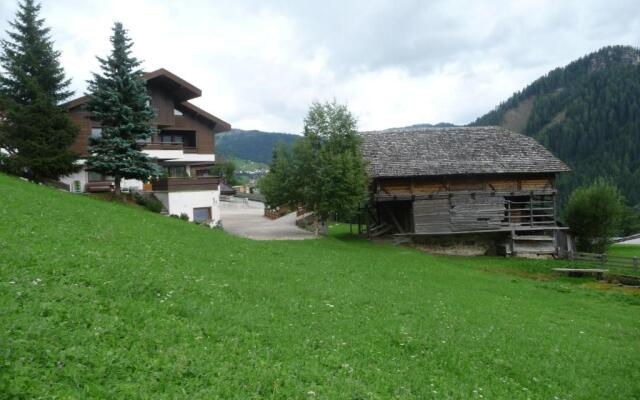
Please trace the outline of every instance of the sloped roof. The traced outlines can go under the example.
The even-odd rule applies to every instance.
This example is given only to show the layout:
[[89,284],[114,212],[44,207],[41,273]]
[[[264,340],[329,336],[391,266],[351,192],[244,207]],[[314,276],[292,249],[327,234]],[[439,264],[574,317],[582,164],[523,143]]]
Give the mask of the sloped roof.
[[189,102],[185,101],[175,106],[182,111],[185,111],[194,115],[202,118],[206,121],[212,123],[215,127],[215,131],[216,133],[229,131],[231,129],[231,125],[227,122],[209,113]]
[[[154,71],[145,73],[143,79],[148,82],[152,81],[159,84],[175,98],[178,103],[201,96],[201,90],[178,76],[163,68]],[[89,101],[89,96],[85,95],[68,102],[64,104],[68,110],[84,104]]]
[[[185,80],[165,69],[162,68],[154,71],[145,73],[143,79],[148,82],[152,82],[160,86],[172,96],[176,102],[176,106],[181,111],[185,111],[203,119],[207,122],[216,126],[216,133],[231,130],[230,124],[223,120],[205,111],[186,100],[192,99],[201,96],[201,90]],[[67,102],[63,106],[70,110],[83,105],[90,100],[89,95],[85,95]]]
[[147,82],[153,82],[161,86],[169,93],[173,96],[176,101],[181,102],[202,96],[202,91],[190,83],[167,70],[163,68],[154,71],[145,73],[144,78]]
[[532,173],[552,173],[570,171],[565,164],[532,138],[500,127],[492,126],[486,127],[414,128],[404,128],[382,131],[361,133],[363,140],[362,149],[363,155],[368,162],[369,173],[374,178],[383,177],[435,176],[448,175]]

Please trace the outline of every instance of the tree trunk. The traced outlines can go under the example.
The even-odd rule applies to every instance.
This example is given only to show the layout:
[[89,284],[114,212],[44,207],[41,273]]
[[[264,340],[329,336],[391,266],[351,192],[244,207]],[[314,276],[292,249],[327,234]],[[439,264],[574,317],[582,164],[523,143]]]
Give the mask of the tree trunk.
[[117,177],[117,175],[114,180],[115,186],[114,190],[114,194],[116,197],[120,197],[121,193],[121,177]]
[[315,211],[314,212],[314,218],[315,232],[315,236],[319,236],[319,214],[317,210]]

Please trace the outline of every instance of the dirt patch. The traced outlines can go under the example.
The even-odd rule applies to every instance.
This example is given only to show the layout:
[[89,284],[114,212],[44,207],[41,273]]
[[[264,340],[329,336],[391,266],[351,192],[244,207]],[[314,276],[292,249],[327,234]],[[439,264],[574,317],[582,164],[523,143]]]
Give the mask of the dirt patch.
[[508,129],[517,132],[524,132],[532,112],[534,103],[535,96],[532,96],[527,99],[519,103],[515,108],[511,109],[504,114],[503,121],[503,126]]
[[550,274],[537,272],[525,271],[517,269],[511,268],[492,268],[487,267],[480,269],[486,272],[497,273],[524,278],[531,279],[539,281],[548,281],[552,280],[556,278],[555,276]]
[[592,282],[586,283],[582,286],[589,288],[598,290],[617,291],[637,296],[640,296],[640,287],[634,286],[627,286],[617,283],[608,282],[604,281],[598,281],[596,282]]

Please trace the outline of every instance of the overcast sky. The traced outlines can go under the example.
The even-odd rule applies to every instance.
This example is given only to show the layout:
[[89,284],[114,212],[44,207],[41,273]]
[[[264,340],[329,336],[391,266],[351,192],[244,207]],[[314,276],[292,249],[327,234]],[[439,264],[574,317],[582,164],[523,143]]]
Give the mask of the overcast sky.
[[[637,0],[430,1],[375,0],[353,1],[129,0],[43,0],[42,14],[51,28],[57,49],[62,52],[62,63],[78,95],[84,92],[91,71],[97,71],[96,55],[106,55],[109,49],[108,37],[114,20],[123,22],[135,43],[134,54],[144,61],[145,71],[164,67],[202,89],[204,95],[193,102],[230,123],[236,128],[299,133],[306,110],[312,101],[337,100],[348,105],[358,118],[360,129],[367,130],[443,121],[464,124],[485,113],[542,74],[606,45],[621,44],[638,46],[640,37],[640,14]],[[17,0],[0,0],[0,28],[4,38],[8,20],[13,18]]]

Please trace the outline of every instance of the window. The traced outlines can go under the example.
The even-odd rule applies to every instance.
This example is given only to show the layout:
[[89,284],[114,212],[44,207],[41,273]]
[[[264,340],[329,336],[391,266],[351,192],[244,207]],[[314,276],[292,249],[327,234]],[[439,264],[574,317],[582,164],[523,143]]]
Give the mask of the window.
[[182,112],[176,109],[174,109],[174,116],[182,116],[183,114]]
[[184,140],[183,141],[183,136],[178,134],[165,134],[161,135],[161,142],[164,143],[171,143],[182,144]]
[[185,166],[170,166],[165,168],[168,176],[171,177],[186,177],[188,176],[187,171]]
[[210,176],[209,168],[196,168],[195,171],[197,177],[206,177]]
[[92,128],[90,137],[94,139],[101,138],[102,136],[102,128]]
[[91,182],[101,182],[114,180],[110,177],[102,174],[97,172],[92,171],[88,171],[88,180]]
[[194,222],[203,222],[211,220],[211,207],[205,207],[201,208],[194,208],[193,211],[193,218]]

